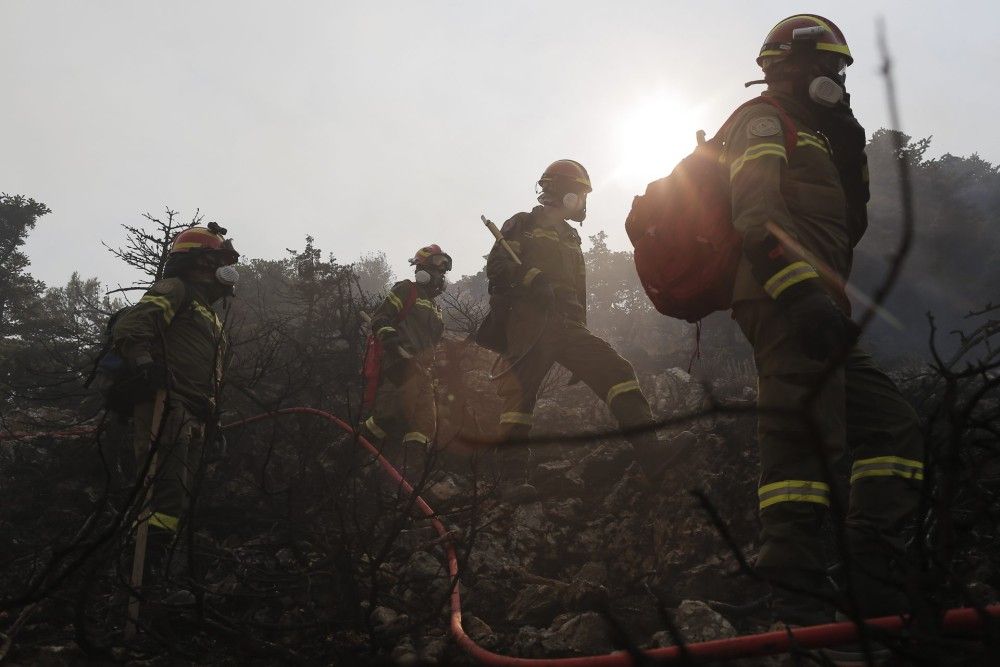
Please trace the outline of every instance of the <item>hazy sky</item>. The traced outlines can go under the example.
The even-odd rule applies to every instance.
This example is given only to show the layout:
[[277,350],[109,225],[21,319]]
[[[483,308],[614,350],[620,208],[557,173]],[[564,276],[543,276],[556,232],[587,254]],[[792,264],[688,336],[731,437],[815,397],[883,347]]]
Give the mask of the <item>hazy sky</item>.
[[211,1],[185,2],[0,0],[0,191],[29,195],[51,206],[27,244],[35,277],[62,285],[73,270],[113,282],[132,277],[99,244],[121,242],[120,225],[170,206],[188,216],[196,209],[226,226],[242,254],[276,258],[311,234],[321,248],[348,262],[371,250],[385,251],[398,273],[408,273],[405,260],[420,246],[437,241],[455,257],[456,276],[478,271],[491,240],[479,221],[481,212],[499,222],[534,205],[534,183],[549,161],[568,156],[588,166],[595,186],[583,235],[606,231],[613,247],[628,247],[622,224],[632,197],[692,149],[697,128],[713,133],[734,106],[753,95],[741,84],[760,75],[753,60],[770,26],[789,14],[810,10],[829,17],[844,29],[856,60],[847,77],[856,113],[869,132],[887,124],[884,88],[878,74],[876,19],[884,16],[895,62],[905,131],[917,137],[933,135],[932,153],[972,154],[1000,162],[1000,134],[996,130],[1000,5],[994,2],[723,2],[718,0],[634,2],[417,1],[368,3]]

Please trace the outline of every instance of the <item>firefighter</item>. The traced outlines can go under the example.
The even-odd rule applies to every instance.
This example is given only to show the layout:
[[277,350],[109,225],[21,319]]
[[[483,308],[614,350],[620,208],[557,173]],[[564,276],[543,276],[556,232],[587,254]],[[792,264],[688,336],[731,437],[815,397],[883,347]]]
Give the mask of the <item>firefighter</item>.
[[403,280],[395,284],[372,318],[372,331],[384,347],[379,383],[372,414],[363,424],[372,438],[384,446],[388,439],[402,444],[402,465],[406,467],[409,458],[411,473],[422,462],[436,435],[437,422],[432,371],[435,349],[444,331],[442,311],[435,299],[446,289],[446,273],[452,269],[452,259],[436,243],[419,249],[410,261],[415,270],[413,280]]
[[[518,264],[498,240],[488,254],[487,267],[492,312],[487,321],[501,328],[507,367],[498,380],[498,393],[504,403],[500,418],[501,440],[527,437],[532,427],[533,412],[540,385],[554,363],[561,364],[605,401],[622,428],[645,427],[653,423],[650,408],[631,365],[603,340],[586,329],[586,271],[580,236],[567,220],[582,222],[586,216],[587,195],[593,190],[587,170],[576,161],[561,158],[547,167],[538,182],[540,205],[527,212],[517,213],[504,223],[501,232],[522,263]],[[655,476],[662,461],[655,431],[648,430],[628,435],[648,476]]]
[[[136,305],[124,312],[114,324],[112,341],[115,349],[134,373],[130,385],[136,392],[133,414],[135,456],[141,474],[150,455],[151,433],[158,433],[151,503],[139,517],[149,522],[149,540],[154,562],[167,544],[175,543],[185,511],[190,505],[194,478],[199,466],[207,426],[215,426],[218,412],[216,403],[222,377],[226,342],[221,321],[211,304],[232,293],[239,276],[233,264],[240,258],[222,227],[210,222],[207,227],[195,226],[178,233],[173,240],[161,279],[153,284]],[[155,409],[154,398],[160,390],[167,393],[160,427],[152,423]]]
[[[860,614],[867,618],[901,612],[905,606],[898,579],[905,527],[914,514],[923,476],[923,445],[915,413],[890,379],[856,343],[857,333],[844,287],[850,273],[853,249],[866,230],[868,190],[865,132],[852,113],[845,87],[845,71],[853,59],[843,34],[831,21],[808,13],[783,19],[768,34],[756,60],[765,73],[766,95],[777,101],[785,115],[768,103],[750,105],[736,116],[726,133],[724,160],[730,179],[734,226],[743,237],[743,254],[734,289],[733,316],[753,347],[759,378],[759,440],[761,468],[758,496],[762,533],[757,569],[772,581],[775,619],[793,626],[829,622],[829,610],[814,594],[825,590],[826,561],[821,526],[836,490],[828,473],[848,450],[853,459],[846,513],[847,561]],[[784,139],[788,120],[794,125],[795,146]]]

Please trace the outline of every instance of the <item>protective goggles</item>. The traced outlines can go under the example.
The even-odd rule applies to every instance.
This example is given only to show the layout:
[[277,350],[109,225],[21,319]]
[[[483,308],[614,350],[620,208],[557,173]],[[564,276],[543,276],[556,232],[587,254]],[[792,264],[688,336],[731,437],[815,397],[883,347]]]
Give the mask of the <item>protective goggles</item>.
[[423,266],[429,266],[445,272],[452,270],[452,258],[446,254],[434,254],[422,263]]

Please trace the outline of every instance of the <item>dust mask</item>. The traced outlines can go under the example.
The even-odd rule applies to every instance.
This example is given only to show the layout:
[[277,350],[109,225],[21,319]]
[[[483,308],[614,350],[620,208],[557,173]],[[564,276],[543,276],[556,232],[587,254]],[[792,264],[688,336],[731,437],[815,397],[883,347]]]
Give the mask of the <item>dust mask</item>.
[[843,87],[830,77],[826,76],[819,76],[811,81],[808,88],[808,94],[810,99],[821,106],[829,107],[833,107],[840,103],[843,99],[845,91]]
[[215,278],[217,282],[224,286],[233,287],[237,285],[240,277],[237,269],[233,265],[221,266],[215,270]]
[[571,211],[577,211],[580,205],[580,195],[574,192],[568,192],[563,196],[562,201],[564,207]]

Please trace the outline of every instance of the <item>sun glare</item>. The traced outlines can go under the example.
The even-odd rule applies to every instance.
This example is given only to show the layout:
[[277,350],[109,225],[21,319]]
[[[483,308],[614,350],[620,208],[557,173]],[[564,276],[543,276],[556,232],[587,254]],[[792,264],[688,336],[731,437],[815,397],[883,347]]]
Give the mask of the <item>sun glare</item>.
[[641,189],[646,183],[669,174],[677,163],[694,149],[696,142],[696,130],[704,129],[704,118],[700,118],[697,110],[681,99],[663,93],[641,100],[627,111],[620,122],[618,131],[620,150],[620,161],[615,174],[618,180],[625,185]]

